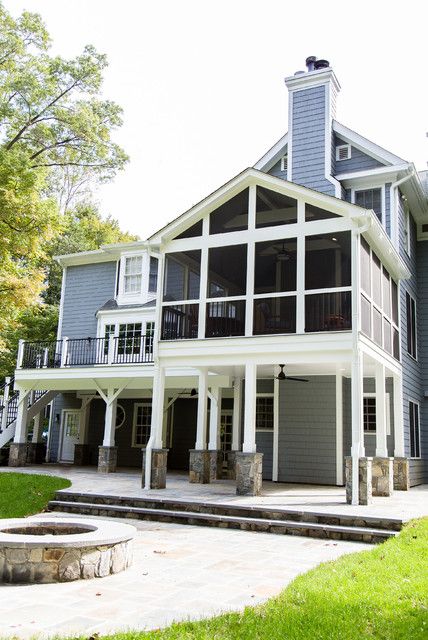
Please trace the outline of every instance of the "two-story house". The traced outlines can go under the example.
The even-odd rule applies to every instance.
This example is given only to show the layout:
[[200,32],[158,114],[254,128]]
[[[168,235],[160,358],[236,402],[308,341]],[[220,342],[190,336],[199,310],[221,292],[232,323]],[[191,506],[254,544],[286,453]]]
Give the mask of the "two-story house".
[[143,450],[145,487],[165,487],[166,470],[188,470],[190,482],[207,483],[225,474],[235,481],[238,494],[258,494],[263,479],[284,482],[347,485],[347,501],[366,503],[371,495],[385,495],[428,480],[428,227],[427,174],[336,121],[336,100],[341,87],[328,61],[307,58],[307,70],[285,79],[289,94],[288,132],[258,161],[143,242],[106,246],[97,251],[58,257],[64,271],[58,339],[54,344],[20,343],[15,381],[15,408],[9,418],[3,416],[3,440],[13,438],[9,464],[18,466],[33,458],[40,436],[36,420],[30,445],[27,426],[45,400],[52,403],[46,460],[98,465],[100,472],[112,472],[117,466],[140,466]]

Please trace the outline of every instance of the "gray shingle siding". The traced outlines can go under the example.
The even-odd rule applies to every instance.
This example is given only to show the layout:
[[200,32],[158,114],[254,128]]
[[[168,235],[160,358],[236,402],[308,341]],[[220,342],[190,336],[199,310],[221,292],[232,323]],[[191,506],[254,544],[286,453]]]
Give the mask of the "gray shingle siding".
[[[335,172],[333,175],[344,173],[348,173],[368,170],[381,167],[385,165],[351,145],[351,159],[336,161],[335,166]],[[347,143],[336,136],[334,136],[334,158],[336,154],[336,147],[349,143]]]
[[[421,363],[419,359],[421,355],[419,348],[421,341],[421,331],[422,327],[419,315],[421,303],[421,297],[419,288],[416,256],[417,252],[417,245],[416,226],[411,215],[410,219],[410,256],[406,253],[405,246],[404,219],[404,211],[401,198],[398,198],[398,214],[399,248],[400,254],[412,274],[410,279],[401,282],[400,293],[401,336],[403,379],[403,413],[405,448],[405,455],[410,457],[409,400],[419,402],[421,409],[420,415],[421,433],[421,441],[422,455],[426,454],[427,446],[426,435],[427,431],[426,418],[426,411],[422,411],[425,400],[423,395]],[[408,292],[416,302],[417,316],[417,331],[418,357],[417,361],[407,353],[407,329],[406,292]],[[410,485],[422,484],[424,478],[424,464],[422,460],[410,460]]]
[[81,265],[68,267],[67,269],[63,308],[63,317],[61,335],[73,338],[95,337],[97,329],[96,311],[104,304],[115,295],[116,262],[105,262],[101,263]]
[[419,241],[416,248],[417,254],[418,280],[419,303],[418,310],[418,324],[420,328],[419,335],[419,361],[421,366],[423,399],[421,400],[420,409],[421,447],[421,453],[425,457],[424,464],[424,482],[428,482],[428,464],[427,460],[428,454],[428,397],[424,397],[428,390],[428,241]]
[[[55,462],[59,460],[60,433],[62,413],[64,409],[81,409],[81,400],[77,398],[75,393],[62,393],[55,397],[52,404],[52,413],[53,419],[51,429],[51,434],[49,458],[49,462]],[[55,419],[58,414],[59,420]]]
[[335,187],[325,176],[325,129],[326,119],[325,96],[326,86],[320,86],[297,91],[293,95],[292,132],[292,180],[296,183],[335,196]]
[[256,442],[257,452],[263,453],[263,480],[272,480],[273,447],[273,431],[256,431]]
[[323,484],[336,484],[336,385],[335,376],[308,377],[308,383],[285,381],[280,383],[279,402],[279,429],[278,446],[279,452],[278,481]]
[[391,187],[391,183],[386,183],[385,186],[385,226],[388,236],[391,237],[391,193],[390,189]]

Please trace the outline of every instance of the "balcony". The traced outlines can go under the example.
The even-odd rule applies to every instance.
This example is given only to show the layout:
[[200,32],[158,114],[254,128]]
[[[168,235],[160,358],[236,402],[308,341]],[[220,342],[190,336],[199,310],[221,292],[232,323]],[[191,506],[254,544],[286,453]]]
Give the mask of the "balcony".
[[153,363],[153,336],[149,335],[128,337],[84,338],[72,339],[64,338],[58,341],[42,342],[20,342],[17,369],[30,369],[101,366],[139,364],[148,364]]

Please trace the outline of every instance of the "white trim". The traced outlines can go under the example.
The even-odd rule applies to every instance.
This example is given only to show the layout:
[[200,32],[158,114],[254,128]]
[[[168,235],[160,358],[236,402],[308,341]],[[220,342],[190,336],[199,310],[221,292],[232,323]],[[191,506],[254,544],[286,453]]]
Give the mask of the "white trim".
[[279,455],[279,381],[275,376],[274,383],[274,420],[273,443],[273,452],[272,475],[272,481],[278,481]]
[[381,223],[384,228],[386,233],[386,213],[385,200],[386,202],[385,193],[385,183],[375,183],[373,184],[360,186],[356,183],[351,189],[351,202],[355,205],[355,196],[357,192],[371,191],[380,189],[381,195],[381,219],[380,221],[376,213],[373,209],[368,209],[368,211],[372,211]]
[[334,72],[330,66],[319,70],[315,70],[310,72],[300,73],[296,75],[287,77],[285,79],[285,83],[290,92],[290,93],[299,90],[331,83],[337,92],[339,92],[341,87]]
[[59,452],[60,452],[58,457],[60,462],[70,462],[70,460],[64,460],[62,456],[63,456],[64,433],[65,419],[65,414],[67,413],[78,414],[79,418],[79,436],[80,434],[82,411],[81,409],[61,409],[60,426],[60,440],[59,438],[60,443]]
[[[145,449],[147,445],[136,444],[136,427],[137,427],[136,423],[137,419],[138,407],[143,406],[149,406],[153,409],[153,403],[151,398],[147,398],[147,399],[134,403],[133,410],[132,427],[131,444],[131,448]],[[149,440],[151,433],[151,422],[148,426],[148,436],[147,441]]]
[[[409,458],[412,460],[422,460],[421,443],[421,419],[420,402],[412,398],[414,397],[408,397],[407,400],[408,404],[409,416]],[[419,456],[411,456],[411,441],[410,420],[410,403],[418,406],[418,434]]]
[[254,164],[254,169],[264,171],[268,171],[276,164],[283,153],[284,148],[287,146],[288,140],[288,133],[286,133]]
[[67,266],[63,266],[63,274],[61,288],[60,302],[59,311],[58,323],[57,336],[57,340],[60,340],[62,335],[63,316],[64,308],[65,292],[66,286]]
[[335,133],[353,146],[366,154],[371,156],[380,162],[382,162],[393,165],[405,163],[406,161],[381,147],[335,120],[333,120],[332,128]]
[[293,135],[292,137],[293,129],[293,101],[294,95],[291,91],[289,94],[288,107],[288,132],[287,153],[288,157],[287,166],[287,181],[292,182],[292,175],[293,153]]
[[336,374],[336,483],[339,487],[343,485],[343,377],[338,371]]
[[408,343],[406,339],[406,343],[405,347],[406,351],[406,355],[416,362],[418,362],[419,349],[418,340],[418,316],[417,301],[406,288],[405,292],[406,296],[406,338],[408,337],[408,325],[409,319],[407,313],[407,295],[409,296],[410,300],[414,302],[414,308],[415,312],[414,314],[415,334],[414,338],[415,348],[415,355],[414,355],[408,351]]
[[[391,435],[391,423],[390,400],[390,393],[385,391],[385,413],[386,431],[386,435],[389,436]],[[363,392],[363,398],[372,398],[376,399],[376,391],[372,392]],[[373,431],[363,431],[364,436],[376,436],[377,429]]]
[[[352,146],[349,144],[343,144],[335,147],[335,156],[336,162],[340,162],[342,161],[351,159],[352,155]],[[346,157],[340,157],[342,148],[347,150]]]
[[288,154],[284,154],[281,158],[280,170],[283,172],[287,172],[288,168]]
[[[116,430],[122,427],[126,419],[126,412],[122,404],[117,403],[116,408],[116,419],[115,430]],[[117,409],[120,408],[123,412],[123,418],[122,422],[119,423],[121,424],[117,424]]]

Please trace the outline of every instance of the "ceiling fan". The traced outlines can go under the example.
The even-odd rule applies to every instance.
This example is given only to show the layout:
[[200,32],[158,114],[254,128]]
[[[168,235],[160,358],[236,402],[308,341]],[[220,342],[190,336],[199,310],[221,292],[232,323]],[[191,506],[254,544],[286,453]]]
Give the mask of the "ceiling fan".
[[283,370],[285,366],[284,364],[279,364],[280,370],[277,377],[276,375],[275,378],[281,381],[282,380],[289,380],[301,382],[308,382],[308,380],[303,378],[298,377],[286,376]]

